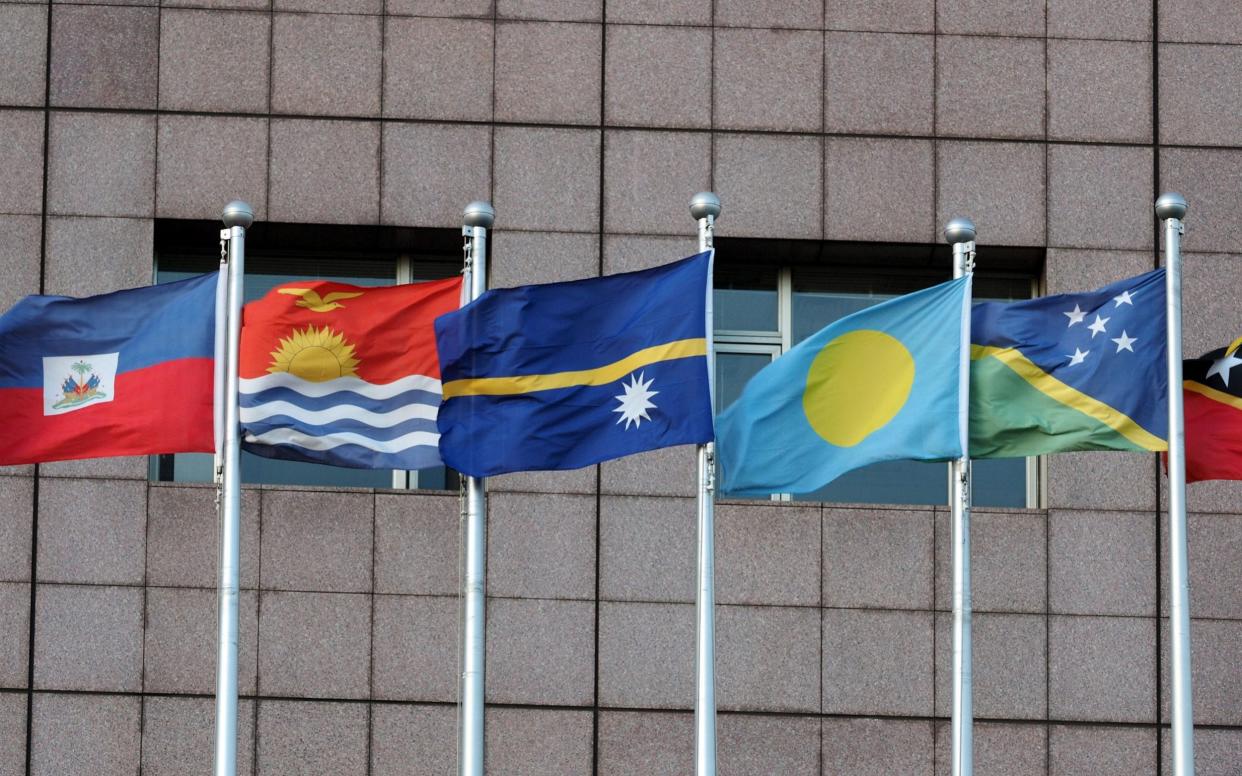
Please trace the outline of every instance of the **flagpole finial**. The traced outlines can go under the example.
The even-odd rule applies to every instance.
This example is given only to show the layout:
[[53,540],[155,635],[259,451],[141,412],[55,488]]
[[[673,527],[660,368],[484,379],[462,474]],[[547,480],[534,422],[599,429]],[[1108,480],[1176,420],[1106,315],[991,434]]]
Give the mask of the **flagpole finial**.
[[235,200],[228,203],[223,210],[221,218],[226,227],[238,226],[247,230],[252,224],[254,219],[254,212],[251,205],[241,200]]
[[463,215],[465,226],[476,227],[491,228],[494,222],[495,216],[495,211],[493,207],[489,202],[483,201],[473,201],[465,207]]
[[721,211],[721,203],[719,198],[714,192],[699,192],[693,196],[690,205],[690,211],[694,220],[700,220],[709,216],[713,218],[718,217]]
[[974,224],[969,218],[959,217],[951,220],[947,223],[944,229],[944,236],[947,242],[951,244],[974,241],[976,237],[976,229]]
[[1165,192],[1156,200],[1155,209],[1157,216],[1162,220],[1173,218],[1180,220],[1184,218],[1187,210],[1187,202],[1181,194],[1176,192]]

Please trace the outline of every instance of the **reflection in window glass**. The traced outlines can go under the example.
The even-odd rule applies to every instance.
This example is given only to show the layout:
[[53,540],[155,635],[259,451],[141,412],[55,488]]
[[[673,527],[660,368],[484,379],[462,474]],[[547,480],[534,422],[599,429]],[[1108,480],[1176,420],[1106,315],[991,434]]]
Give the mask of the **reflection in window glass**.
[[715,358],[716,386],[715,401],[717,414],[738,399],[746,383],[778,354],[778,347],[764,352],[727,352],[717,353]]
[[[717,352],[715,358],[715,410],[717,414],[738,399],[746,383],[757,373],[779,355],[779,346],[749,346],[746,351],[734,352]],[[736,497],[726,492],[721,492],[720,496],[726,498]]]
[[714,272],[714,287],[713,304],[714,326],[715,330],[778,332],[778,300],[777,291],[778,271],[774,268],[717,267]]

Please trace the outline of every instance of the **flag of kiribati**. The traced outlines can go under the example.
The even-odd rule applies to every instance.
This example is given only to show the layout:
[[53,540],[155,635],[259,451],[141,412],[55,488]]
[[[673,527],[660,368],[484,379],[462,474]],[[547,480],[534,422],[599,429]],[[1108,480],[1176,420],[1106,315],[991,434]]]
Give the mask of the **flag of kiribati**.
[[0,318],[0,425],[4,430],[4,444],[0,446],[0,465],[127,455],[214,451],[216,307],[222,301],[223,285],[217,273],[175,282],[84,298],[33,295],[26,297]]
[[245,450],[263,456],[356,468],[417,470],[440,465],[436,416],[442,393],[433,330],[433,319],[460,306],[461,278],[386,287],[361,287],[324,281],[285,283],[244,308],[240,359],[240,415]]
[[436,320],[435,329],[444,382],[444,403],[440,409],[441,451],[447,466],[475,477],[518,471],[570,469],[662,447],[711,441],[713,428],[707,366],[706,305],[712,256],[709,252],[654,269],[583,280],[488,291],[469,305]]
[[1089,450],[1161,451],[1167,449],[1167,349],[1165,271],[1160,269],[1088,292],[1057,295],[1011,303],[982,303],[972,309],[969,455],[973,458],[1023,457],[1058,452]]

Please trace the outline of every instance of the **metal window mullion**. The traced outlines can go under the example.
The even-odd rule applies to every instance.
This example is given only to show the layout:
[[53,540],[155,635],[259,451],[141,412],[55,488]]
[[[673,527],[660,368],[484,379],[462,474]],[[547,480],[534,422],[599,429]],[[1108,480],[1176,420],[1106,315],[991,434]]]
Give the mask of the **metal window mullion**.
[[781,354],[788,351],[792,346],[792,268],[788,266],[782,266],[778,274],[778,329],[780,336]]

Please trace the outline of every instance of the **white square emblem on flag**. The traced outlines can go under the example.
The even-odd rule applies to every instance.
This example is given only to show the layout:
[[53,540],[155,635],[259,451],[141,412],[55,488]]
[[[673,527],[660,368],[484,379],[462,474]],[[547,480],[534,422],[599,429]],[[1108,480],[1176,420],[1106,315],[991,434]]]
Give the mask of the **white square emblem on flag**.
[[45,416],[67,413],[91,404],[113,401],[119,353],[92,354],[91,355],[43,357],[43,412]]

